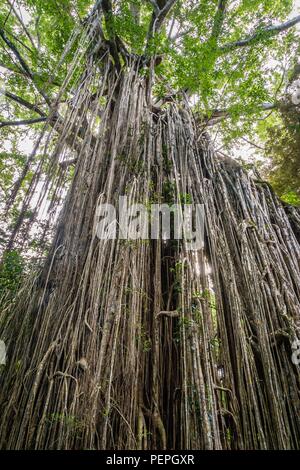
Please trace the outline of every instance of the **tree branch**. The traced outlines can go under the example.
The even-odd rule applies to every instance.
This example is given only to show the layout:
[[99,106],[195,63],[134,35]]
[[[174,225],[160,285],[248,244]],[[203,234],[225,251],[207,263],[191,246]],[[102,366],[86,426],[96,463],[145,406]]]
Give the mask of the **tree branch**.
[[0,121],[0,128],[6,127],[9,126],[16,126],[29,125],[37,123],[44,122],[49,118],[46,117],[42,117],[38,118],[25,120],[15,121]]
[[36,46],[32,37],[26,26],[23,21],[21,17],[16,10],[13,3],[12,4],[10,0],[6,0],[22,27],[26,35],[30,41],[35,50],[37,50]]
[[[212,126],[229,117],[230,117],[230,111],[227,109],[214,109],[208,116],[204,116],[203,119],[206,123],[207,126]],[[274,103],[262,103],[259,110],[257,111],[271,111],[277,109],[291,108],[292,107],[296,105],[289,104],[287,105],[281,102],[276,102]]]
[[[211,35],[209,39],[210,40],[214,39],[217,40],[220,35],[226,12],[226,8],[228,0],[219,0],[216,13],[214,17],[212,30]],[[174,36],[169,38],[171,42],[175,42],[178,39],[192,32],[194,28],[192,27],[184,31],[180,31]]]
[[[0,62],[0,67],[1,67],[11,72],[24,76],[24,77],[28,78],[27,73],[26,75],[25,71],[20,68],[15,64],[14,65],[6,64],[2,62]],[[51,84],[56,86],[57,87],[61,87],[62,83],[61,83],[56,80],[55,80],[51,82]],[[41,78],[43,77],[37,73],[33,73],[33,75],[34,79]],[[44,81],[48,82],[48,78]],[[42,78],[46,79],[45,78],[45,77]]]
[[7,38],[5,34],[3,29],[0,28],[0,36],[5,43],[12,51],[18,60],[26,74],[32,81],[33,79],[33,75],[29,67],[14,44]]
[[221,33],[222,28],[225,16],[227,3],[227,0],[219,0],[216,13],[214,19],[212,31],[210,39],[213,40],[213,39],[217,40]]
[[244,137],[241,137],[241,140],[245,141],[245,142],[254,147],[260,150],[264,151],[265,149],[265,148],[255,143],[250,141]]
[[4,68],[9,71],[18,74],[25,75],[24,71],[19,68],[14,68],[14,66],[12,65],[6,64],[2,62],[0,62],[0,67]]
[[6,31],[6,35],[7,34],[11,37],[23,47],[30,53],[32,54],[33,53],[33,49],[28,46],[20,39],[13,33],[9,31]]
[[[6,127],[13,126],[18,127],[16,126],[21,126],[30,125],[38,123],[47,122],[59,134],[63,132],[64,124],[63,120],[60,116],[56,115],[49,116],[44,116],[39,118],[14,121],[0,121],[0,129]],[[83,132],[81,128],[77,133],[75,129],[72,129],[66,139],[66,142],[69,147],[74,150],[78,153],[80,150],[80,145],[77,137],[74,135],[77,134],[79,138],[84,138]],[[74,163],[76,162],[70,162],[70,165]]]
[[46,117],[46,115],[39,107],[16,95],[10,92],[6,91],[4,91],[4,96],[5,96],[16,102],[22,106],[26,107],[26,108],[35,112],[41,116],[44,117]]
[[[214,125],[226,118],[230,117],[230,112],[226,109],[216,109],[211,112],[209,116],[204,117],[204,120],[206,120],[206,125],[210,126]],[[260,109],[262,111],[269,111],[280,108],[280,103],[262,103]]]
[[102,7],[104,15],[105,24],[109,39],[109,45],[110,51],[112,56],[115,61],[117,69],[120,70],[121,67],[120,60],[118,52],[117,41],[114,25],[114,20],[113,15],[112,4],[111,0],[102,0]]
[[229,52],[237,48],[248,46],[254,44],[262,39],[269,38],[289,29],[294,26],[300,22],[300,14],[298,16],[284,23],[277,25],[272,25],[257,31],[252,35],[244,39],[229,43],[224,45],[220,47],[220,50],[224,52]]
[[153,10],[157,16],[159,13],[160,9],[156,1],[154,0],[149,0],[149,1],[153,7]]
[[166,17],[173,6],[175,4],[176,0],[168,0],[165,4],[165,5],[160,11],[158,14],[155,27],[155,32],[157,32],[159,30],[163,23]]
[[173,6],[177,0],[169,0],[167,1],[163,1],[159,6],[155,0],[155,2],[151,1],[151,3],[154,7],[152,16],[147,35],[147,43],[145,49],[145,54],[147,57],[147,50],[148,52],[150,42],[156,32],[161,28],[166,17]]
[[37,86],[35,82],[34,75],[31,71],[30,68],[25,60],[22,56],[17,48],[6,36],[4,31],[1,27],[0,30],[0,36],[5,43],[13,53],[17,59],[21,66],[24,71],[25,74],[33,83],[38,92],[42,95],[46,102],[49,106],[51,105],[51,101],[50,99],[44,91]]

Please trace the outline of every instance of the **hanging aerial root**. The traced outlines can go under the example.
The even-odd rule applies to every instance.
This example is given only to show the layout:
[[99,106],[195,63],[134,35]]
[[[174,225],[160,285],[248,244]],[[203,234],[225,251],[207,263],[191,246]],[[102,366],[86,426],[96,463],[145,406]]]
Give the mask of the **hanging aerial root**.
[[[198,129],[187,103],[171,103],[154,116],[149,105],[149,90],[136,62],[129,63],[120,74],[113,74],[108,55],[100,64],[95,54],[89,54],[87,73],[76,79],[74,98],[67,108],[63,122],[57,123],[57,133],[51,129],[44,144],[45,155],[52,148],[51,159],[38,164],[24,207],[29,208],[43,179],[35,216],[30,221],[20,218],[11,243],[19,243],[27,230],[29,241],[42,207],[51,219],[40,237],[44,240],[55,221],[55,231],[50,249],[35,282],[20,291],[13,304],[6,304],[0,318],[0,336],[7,344],[7,363],[0,375],[0,447],[9,449],[294,449],[299,447],[300,437],[299,369],[293,364],[291,344],[299,335],[299,246],[285,209],[267,186],[259,185],[238,166],[231,167],[217,159],[207,137]],[[183,241],[141,240],[100,240],[93,229],[97,205],[102,202],[117,206],[119,195],[126,195],[129,203],[180,203],[188,201],[205,206],[205,249],[191,252]],[[69,161],[76,167],[66,196],[60,185],[68,179]],[[75,63],[64,86],[73,80],[77,73]],[[70,154],[70,144],[76,144],[76,157]],[[58,218],[61,197],[66,200]],[[48,211],[43,201],[50,201]],[[92,42],[91,29],[87,40]]]

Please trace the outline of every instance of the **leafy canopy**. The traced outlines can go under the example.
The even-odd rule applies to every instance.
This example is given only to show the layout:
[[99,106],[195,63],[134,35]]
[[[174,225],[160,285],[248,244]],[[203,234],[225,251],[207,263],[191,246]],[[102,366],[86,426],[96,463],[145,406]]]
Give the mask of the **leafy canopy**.
[[[156,80],[155,93],[160,96],[182,89],[190,94],[191,100],[202,119],[210,120],[219,115],[221,119],[216,129],[223,137],[223,144],[228,145],[243,136],[256,139],[257,122],[267,119],[266,104],[273,107],[274,114],[285,89],[287,76],[294,64],[299,42],[299,34],[295,26],[300,20],[299,16],[291,24],[290,19],[295,17],[295,1],[291,0],[143,0],[120,0],[102,2],[110,11],[102,25],[108,40],[112,34],[119,38],[129,54],[136,54],[144,56],[159,55],[162,60],[156,68]],[[57,64],[73,30],[81,25],[95,4],[95,0],[6,0],[0,4],[0,79],[5,90],[5,97],[0,100],[0,128],[1,166],[5,165],[4,155],[15,163],[14,171],[4,171],[0,185],[7,191],[9,178],[17,178],[25,163],[29,151],[67,72],[72,56],[72,49],[58,70]],[[153,28],[153,17],[166,8],[167,13],[159,28]]]

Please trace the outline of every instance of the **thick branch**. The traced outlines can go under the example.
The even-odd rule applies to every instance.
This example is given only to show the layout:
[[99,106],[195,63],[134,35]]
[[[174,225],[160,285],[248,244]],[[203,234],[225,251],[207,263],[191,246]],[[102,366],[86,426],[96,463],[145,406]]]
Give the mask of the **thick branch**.
[[162,27],[163,23],[169,12],[177,0],[169,0],[159,4],[155,1],[150,3],[154,4],[154,8],[147,36],[147,42],[145,50],[145,54],[147,57],[147,50],[148,52],[150,42],[156,32]]
[[153,6],[153,10],[157,16],[159,13],[160,9],[156,1],[154,0],[149,0],[149,1],[152,5]]
[[284,23],[277,25],[272,25],[265,28],[259,30],[252,35],[242,40],[237,41],[226,44],[219,49],[224,52],[228,52],[237,48],[248,46],[260,41],[262,39],[269,38],[276,35],[281,32],[285,31],[294,26],[300,22],[300,14],[298,16]]
[[34,79],[34,75],[31,71],[29,66],[16,47],[6,36],[4,30],[0,28],[0,36],[5,43],[13,53],[17,59],[21,66],[24,71],[25,74],[33,83],[38,92],[42,95],[48,105],[52,104],[49,98],[44,91],[39,88],[36,84]]
[[16,126],[29,125],[37,123],[44,122],[47,120],[47,117],[41,117],[39,118],[31,119],[16,121],[4,121],[0,122],[0,128],[6,127],[9,126]]
[[165,5],[159,12],[156,19],[154,29],[156,30],[153,32],[157,32],[161,27],[163,23],[169,12],[173,6],[175,4],[176,0],[168,0],[165,4]]
[[4,93],[4,97],[5,96],[30,110],[34,111],[35,112],[40,115],[40,116],[45,117],[46,115],[39,107],[16,95],[10,92],[5,91]]
[[[210,115],[202,116],[201,120],[205,122],[207,126],[212,126],[216,124],[226,118],[230,117],[230,111],[227,109],[216,109],[211,111]],[[298,106],[290,101],[286,101],[282,100],[283,101],[279,101],[272,103],[262,103],[254,112],[258,111],[287,110],[295,108]]]
[[5,34],[3,29],[0,28],[0,36],[9,48],[10,48],[21,65],[27,76],[28,77],[33,80],[33,75],[29,67],[14,44],[7,38]]
[[118,51],[116,36],[114,25],[114,20],[113,15],[112,4],[111,0],[102,0],[102,6],[104,14],[105,24],[109,39],[109,43],[110,51],[112,56],[115,61],[117,69],[120,69],[121,67]]
[[210,40],[211,39],[213,39],[217,40],[221,33],[222,27],[224,20],[226,11],[227,1],[228,0],[219,0],[216,14],[215,14],[212,31]]
[[[230,111],[227,109],[216,109],[211,112],[209,116],[205,116],[204,119],[206,121],[206,125],[211,126],[212,126],[229,117],[230,117]],[[270,111],[275,109],[279,109],[282,105],[282,103],[277,102],[279,103],[262,103],[260,107],[260,111]]]

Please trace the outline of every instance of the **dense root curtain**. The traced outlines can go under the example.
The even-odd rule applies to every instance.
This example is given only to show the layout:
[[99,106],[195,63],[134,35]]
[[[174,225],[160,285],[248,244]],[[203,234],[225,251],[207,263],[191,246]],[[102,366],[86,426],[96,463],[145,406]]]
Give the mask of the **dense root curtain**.
[[[46,152],[51,148],[51,158],[39,161],[24,208],[32,205],[38,187],[41,201],[47,200],[49,217],[55,213],[57,197],[69,167],[70,153],[75,167],[72,182],[59,217],[51,249],[39,275],[24,285],[13,304],[5,305],[1,314],[0,336],[7,344],[7,363],[0,375],[0,447],[10,449],[289,449],[300,447],[299,367],[292,363],[292,343],[299,335],[299,245],[284,208],[268,186],[250,176],[233,162],[217,159],[207,137],[198,127],[184,98],[159,109],[150,106],[152,72],[145,78],[138,60],[131,59],[117,72],[104,49],[94,53],[91,47],[94,31],[93,23],[86,30],[61,93],[73,82],[74,97],[61,121],[54,112],[39,142]],[[184,242],[156,240],[99,240],[94,230],[96,207],[101,202],[117,205],[120,196],[127,195],[129,203],[180,203],[188,201],[205,206],[205,247],[197,251],[189,251]],[[20,216],[9,244],[20,243],[20,234],[32,230]],[[76,78],[78,62],[87,60],[85,74]],[[33,165],[38,146],[31,159]]]

